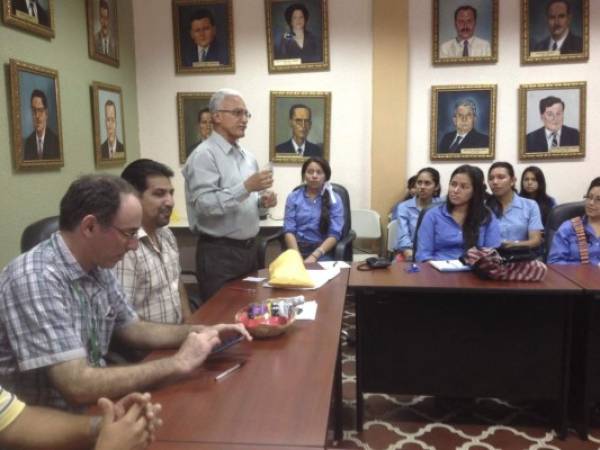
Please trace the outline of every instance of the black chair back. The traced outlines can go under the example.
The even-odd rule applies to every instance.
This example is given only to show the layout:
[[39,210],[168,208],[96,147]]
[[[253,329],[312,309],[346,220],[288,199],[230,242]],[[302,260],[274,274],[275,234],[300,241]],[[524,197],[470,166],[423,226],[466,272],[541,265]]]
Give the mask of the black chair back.
[[51,216],[35,222],[26,227],[22,234],[21,241],[21,252],[24,253],[31,249],[41,242],[49,238],[52,234],[58,230],[59,226],[59,216]]
[[585,205],[583,201],[571,202],[558,205],[551,210],[546,221],[545,234],[544,236],[545,240],[545,258],[548,255],[551,247],[553,238],[556,232],[562,223],[574,217],[581,216],[585,213]]

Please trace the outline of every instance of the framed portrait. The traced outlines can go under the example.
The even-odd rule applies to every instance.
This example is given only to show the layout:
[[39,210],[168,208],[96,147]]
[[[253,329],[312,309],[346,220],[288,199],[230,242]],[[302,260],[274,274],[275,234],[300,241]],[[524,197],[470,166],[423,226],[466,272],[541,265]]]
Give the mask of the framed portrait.
[[93,82],[91,88],[92,94],[94,144],[94,156],[97,167],[110,167],[122,165],[126,162],[126,153],[123,100],[121,88],[113,85],[97,82]]
[[191,153],[201,142],[208,138],[212,131],[212,118],[208,108],[210,98],[213,93],[205,92],[178,92],[177,97],[178,125],[179,145],[179,160],[181,164],[184,164]]
[[11,94],[11,111],[13,150],[13,158],[16,170],[31,168],[47,168],[60,167],[64,166],[59,87],[58,72],[54,70],[11,59],[9,63]]
[[563,83],[529,84],[520,86],[519,91],[520,126],[519,139],[519,159],[583,158],[585,154],[586,100],[586,82],[567,82]]
[[496,63],[498,58],[498,0],[433,0],[433,26],[432,57],[433,63],[437,65],[454,64]]
[[521,28],[522,32],[521,41],[521,55],[522,63],[543,63],[587,61],[589,57],[589,0],[521,0]]
[[329,161],[330,155],[329,148],[331,109],[331,92],[279,92],[271,91],[270,96],[270,161],[278,163],[301,163],[310,156],[320,156]]
[[460,160],[464,159],[477,160],[493,159],[495,155],[495,141],[496,85],[457,85],[453,86],[432,86],[432,94],[430,152],[430,160]]
[[172,6],[176,73],[233,73],[235,69],[235,55],[233,41],[232,0],[172,0]]
[[2,0],[3,19],[5,24],[16,27],[46,38],[52,38],[55,36],[54,15],[54,0]]
[[118,67],[119,65],[119,44],[118,29],[117,0],[86,0],[87,25],[88,39],[88,50],[90,58]]
[[267,45],[269,69],[269,73],[288,72],[321,71],[329,70],[328,6],[326,0],[265,0]]

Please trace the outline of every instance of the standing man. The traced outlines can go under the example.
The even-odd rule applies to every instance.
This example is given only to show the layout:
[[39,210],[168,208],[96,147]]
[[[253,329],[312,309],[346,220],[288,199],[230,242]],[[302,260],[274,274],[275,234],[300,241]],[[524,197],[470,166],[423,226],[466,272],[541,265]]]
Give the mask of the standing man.
[[[72,183],[60,203],[59,230],[47,240],[14,259],[0,274],[0,384],[30,405],[49,406],[64,409],[75,409],[96,402],[101,397],[116,398],[137,390],[142,390],[161,382],[172,381],[188,375],[201,365],[219,340],[218,333],[224,330],[234,330],[251,339],[243,326],[222,324],[213,326],[160,324],[141,321],[127,302],[123,292],[111,269],[129,251],[138,247],[137,233],[142,221],[142,208],[136,190],[123,179],[109,175],[86,175]],[[179,348],[173,355],[136,364],[106,367],[105,357],[113,337],[129,348],[144,350]]]
[[491,56],[491,47],[488,41],[474,35],[476,26],[477,14],[477,10],[472,6],[468,5],[464,5],[459,7],[455,10],[454,17],[455,28],[457,33],[456,37],[443,43],[440,47],[439,52],[440,58],[473,57],[482,57]]
[[123,144],[118,140],[117,133],[116,105],[111,99],[105,102],[105,123],[107,138],[101,145],[101,159],[121,159],[125,157]]
[[564,113],[565,103],[559,98],[552,95],[541,100],[539,104],[540,118],[544,126],[526,135],[526,152],[547,152],[566,146],[579,146],[580,139],[578,130],[564,125]]
[[204,63],[209,62],[216,62],[221,65],[227,65],[229,62],[227,48],[222,46],[222,43],[217,40],[217,30],[214,17],[211,11],[203,8],[196,11],[192,16],[189,23],[189,31],[192,43],[183,53],[183,66],[189,67],[200,66]]
[[489,148],[489,136],[479,132],[475,129],[475,125],[477,114],[477,107],[475,101],[468,99],[457,101],[455,105],[454,114],[452,119],[456,130],[446,133],[441,140],[438,147],[438,153],[461,153],[462,149],[477,148]]
[[116,57],[116,51],[114,38],[111,33],[110,26],[110,8],[107,0],[99,0],[99,18],[100,30],[95,35],[95,46],[96,52],[114,58]]
[[170,180],[174,174],[170,168],[158,162],[147,159],[139,159],[129,164],[120,176],[134,186],[140,195],[142,208],[142,226],[138,232],[138,249],[127,252],[123,258],[115,267],[115,273],[120,281],[127,299],[142,319],[153,322],[179,324],[191,314],[187,293],[180,277],[179,253],[175,236],[168,226],[174,205],[174,190]]
[[549,32],[549,36],[535,44],[533,51],[546,52],[544,51],[555,52],[562,54],[582,53],[583,49],[583,42],[582,37],[573,33],[570,28],[572,18],[571,5],[568,0],[551,0],[547,3],[546,10],[546,18]]
[[20,18],[24,18],[35,23],[49,27],[50,23],[48,12],[41,6],[37,0],[16,0],[12,2],[16,16]]
[[213,122],[213,133],[189,157],[182,171],[185,181],[185,191],[189,224],[192,231],[198,234],[197,261],[197,275],[200,282],[201,300],[206,301],[226,282],[252,272],[258,268],[256,239],[259,229],[259,216],[264,209],[275,206],[277,202],[276,194],[269,190],[273,183],[272,170],[259,170],[255,157],[240,146],[238,140],[244,136],[250,114],[240,93],[230,89],[221,89],[211,96],[209,107]]
[[25,139],[24,146],[24,155],[23,159],[28,161],[42,159],[58,159],[60,156],[59,145],[59,141],[56,133],[47,126],[48,118],[48,107],[47,98],[44,92],[38,89],[32,91],[30,102],[32,113],[32,118],[34,129],[32,133]]
[[276,145],[276,153],[291,153],[296,155],[309,157],[314,156],[318,156],[322,157],[322,151],[321,147],[307,140],[307,137],[310,132],[312,124],[311,118],[312,114],[311,110],[308,106],[301,104],[296,104],[291,106],[289,113],[289,125],[292,131],[292,139]]

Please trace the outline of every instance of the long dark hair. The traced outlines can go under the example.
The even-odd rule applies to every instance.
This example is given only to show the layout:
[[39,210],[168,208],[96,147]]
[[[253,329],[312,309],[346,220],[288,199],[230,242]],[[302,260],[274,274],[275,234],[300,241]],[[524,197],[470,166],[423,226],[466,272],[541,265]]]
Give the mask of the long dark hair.
[[[495,215],[499,218],[503,215],[503,207],[501,203],[492,192],[492,195],[488,197],[486,203],[489,208],[493,211]],[[506,169],[511,179],[515,179],[515,172],[513,167],[510,163],[502,161],[497,161],[492,164],[488,170],[488,181],[492,171],[497,168],[502,168]],[[513,185],[512,189],[515,193],[517,192],[515,187]]]
[[[547,195],[546,188],[546,181],[542,170],[536,166],[529,166],[523,170],[520,182],[520,190],[519,195],[522,197],[531,199],[536,201],[539,207],[543,225],[545,226],[547,217],[553,206],[553,201],[550,196]],[[536,192],[532,194],[528,193],[523,187],[525,175],[529,172],[533,174],[538,184],[538,187]]]
[[[329,229],[331,221],[330,216],[330,211],[331,199],[328,190],[324,190],[321,196],[321,213],[319,225],[319,230],[321,234],[326,234]],[[325,175],[325,181],[329,181],[331,177],[331,168],[328,162],[324,159],[320,157],[309,157],[303,164],[301,170],[301,175],[303,182],[304,180],[305,172],[310,164],[314,162],[320,166]]]
[[[465,174],[469,177],[473,189],[473,193],[467,207],[467,213],[464,222],[462,226],[464,245],[465,250],[477,245],[479,235],[480,227],[484,224],[488,223],[490,219],[490,213],[484,203],[485,195],[483,172],[476,167],[466,164],[460,166],[453,171],[450,180],[451,182],[456,174]],[[446,202],[447,209],[451,214],[455,206],[450,201],[448,196]]]

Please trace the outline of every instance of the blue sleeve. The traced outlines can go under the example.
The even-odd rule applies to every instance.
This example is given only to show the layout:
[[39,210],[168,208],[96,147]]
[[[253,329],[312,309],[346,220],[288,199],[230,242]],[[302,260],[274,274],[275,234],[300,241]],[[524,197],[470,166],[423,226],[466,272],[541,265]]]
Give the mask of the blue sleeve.
[[499,221],[494,214],[490,211],[490,221],[485,225],[484,236],[484,247],[489,248],[500,248],[502,240],[500,232],[500,226]]
[[547,259],[547,263],[552,264],[576,264],[580,262],[578,254],[576,258],[571,255],[569,237],[575,233],[570,220],[563,222],[555,234],[553,238],[550,250]]
[[415,256],[415,261],[420,262],[427,261],[433,259],[435,248],[435,224],[436,210],[430,210],[424,214],[422,221],[418,229],[417,238],[417,251]]
[[539,206],[537,202],[531,201],[529,205],[530,207],[530,216],[528,226],[528,231],[539,231],[544,229],[542,222]]
[[286,233],[291,233],[295,234],[297,230],[296,221],[296,206],[294,200],[294,191],[288,195],[286,201],[283,231]]
[[328,236],[333,236],[339,241],[341,238],[341,234],[344,224],[344,213],[343,204],[341,199],[338,194],[334,193],[336,199],[336,203],[330,205],[330,218],[331,220],[329,229]]
[[395,250],[399,250],[412,249],[413,245],[413,241],[410,232],[410,218],[408,209],[406,205],[400,204],[397,209],[398,233],[396,242],[394,248]]

